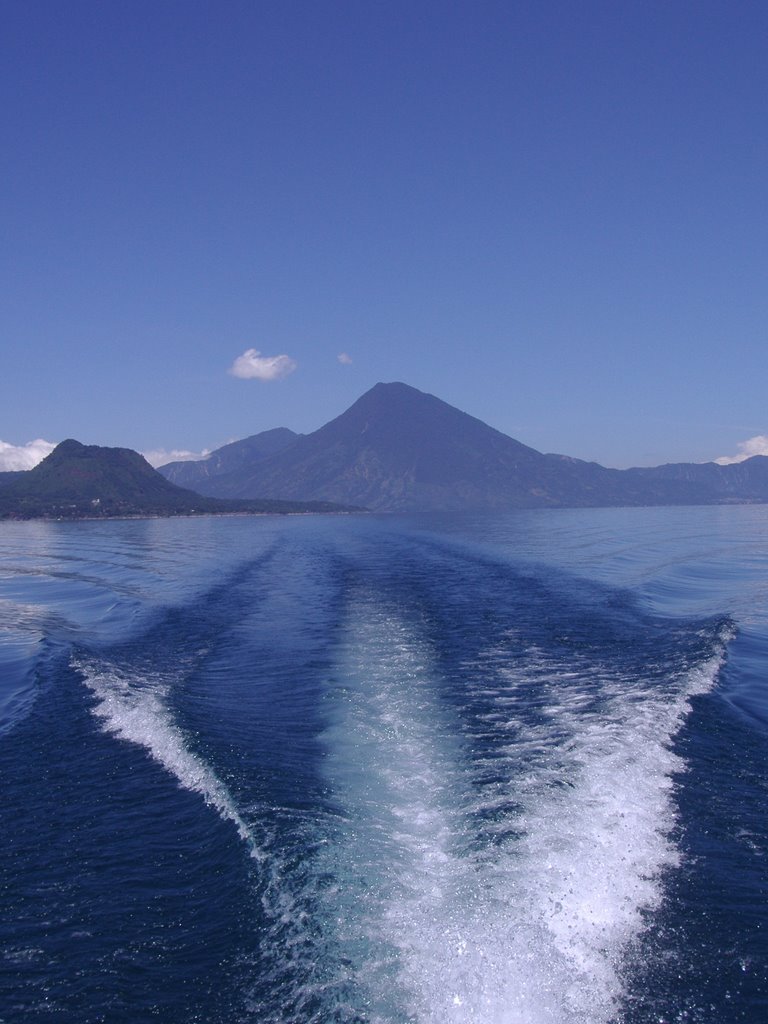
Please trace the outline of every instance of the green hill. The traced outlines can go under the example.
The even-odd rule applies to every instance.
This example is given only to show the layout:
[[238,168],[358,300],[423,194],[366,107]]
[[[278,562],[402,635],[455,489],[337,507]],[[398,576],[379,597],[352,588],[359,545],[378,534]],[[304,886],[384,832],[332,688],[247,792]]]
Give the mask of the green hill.
[[267,500],[225,500],[203,496],[172,484],[151,467],[141,455],[129,449],[85,445],[71,439],[61,443],[35,469],[7,476],[0,483],[0,518],[105,518],[119,516],[162,516],[219,513],[274,513],[340,511],[340,507],[327,502]]

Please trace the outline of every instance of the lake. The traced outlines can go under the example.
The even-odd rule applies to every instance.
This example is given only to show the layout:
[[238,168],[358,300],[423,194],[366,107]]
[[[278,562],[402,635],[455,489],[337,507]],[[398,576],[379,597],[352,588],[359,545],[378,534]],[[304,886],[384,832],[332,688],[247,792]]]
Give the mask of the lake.
[[768,1020],[768,506],[520,511],[501,515],[240,517],[0,524],[0,1024],[54,1021],[71,1024],[280,1022],[284,1024],[725,1024]]

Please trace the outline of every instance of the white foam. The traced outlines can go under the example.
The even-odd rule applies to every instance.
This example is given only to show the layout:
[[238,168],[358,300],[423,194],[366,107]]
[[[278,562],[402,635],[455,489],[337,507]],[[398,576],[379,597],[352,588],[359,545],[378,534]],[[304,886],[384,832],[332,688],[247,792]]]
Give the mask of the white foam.
[[321,917],[333,924],[327,951],[330,962],[338,964],[335,975],[323,982],[322,997],[328,1017],[348,1005],[351,1018],[361,1011],[369,1022],[409,1020],[409,1008],[415,997],[398,965],[409,952],[408,926],[426,914],[443,916],[443,907],[454,899],[451,891],[458,824],[452,802],[455,783],[451,772],[460,761],[455,729],[435,693],[435,671],[431,652],[412,627],[393,609],[370,594],[358,593],[345,632],[345,642],[336,671],[337,686],[329,696],[333,722],[322,737],[326,752],[324,771],[333,799],[342,811],[331,841],[319,852],[315,871],[337,882],[319,892]]
[[264,856],[251,830],[238,811],[232,796],[210,766],[187,746],[183,732],[174,722],[167,705],[168,683],[160,678],[135,678],[124,673],[119,667],[97,659],[73,658],[73,667],[82,673],[86,685],[98,700],[92,711],[100,721],[105,731],[121,739],[141,746],[155,761],[172,774],[182,787],[199,794],[208,806],[214,808],[221,818],[234,824],[241,839],[247,844],[251,856],[262,860]]
[[[343,959],[358,986],[370,1022],[428,1024],[605,1024],[616,1017],[623,994],[626,958],[645,927],[646,915],[662,903],[664,871],[677,865],[680,856],[670,836],[675,823],[673,776],[685,767],[670,745],[689,711],[689,698],[712,687],[723,654],[657,688],[655,683],[624,679],[590,663],[560,663],[533,649],[512,669],[508,657],[499,652],[496,685],[489,678],[490,652],[474,697],[482,692],[487,713],[460,742],[458,724],[440,700],[436,666],[413,625],[371,598],[359,601],[351,623],[336,696],[337,722],[326,734],[328,779],[344,810],[344,828],[327,858],[340,884],[324,895]],[[533,684],[542,705],[536,725],[515,711],[530,702]],[[499,820],[477,826],[485,812],[498,812]]]
[[[332,723],[322,737],[329,794],[338,811],[324,821],[324,844],[310,821],[302,870],[273,850],[265,866],[262,902],[274,931],[260,962],[259,991],[290,982],[291,1007],[277,1017],[273,1004],[261,1006],[262,1018],[320,1023],[335,1016],[381,1024],[606,1024],[620,1011],[627,956],[663,897],[663,874],[680,860],[671,836],[675,824],[674,775],[686,767],[670,747],[695,695],[711,688],[723,655],[662,682],[632,680],[586,659],[557,660],[532,647],[511,659],[508,646],[483,654],[475,677],[466,665],[467,699],[483,710],[462,724],[456,710],[441,698],[440,665],[415,621],[373,593],[359,593],[350,615],[327,704]],[[141,746],[180,782],[233,823],[255,857],[263,856],[230,793],[208,764],[191,750],[168,708],[169,681],[159,677],[136,679],[108,661],[76,662],[97,702],[94,712],[108,732]]]
[[[689,698],[712,687],[723,656],[719,654],[678,681],[677,696],[659,696],[652,687],[636,686],[628,696],[626,681],[602,680],[608,703],[598,714],[583,714],[584,692],[579,690],[550,704],[548,711],[559,738],[556,749],[547,750],[547,725],[520,731],[509,753],[519,758],[521,743],[531,761],[530,772],[514,785],[514,797],[524,807],[514,824],[519,834],[491,858],[477,857],[475,912],[450,932],[466,968],[456,956],[441,966],[455,982],[446,986],[443,999],[438,988],[419,1020],[540,1024],[603,1024],[615,1016],[623,991],[623,957],[643,930],[646,913],[657,908],[663,897],[662,872],[678,863],[679,855],[669,836],[675,821],[672,775],[685,767],[669,746],[689,710]],[[550,678],[553,698],[559,686],[555,672]],[[484,799],[474,809],[490,806]],[[540,664],[543,686],[547,674]]]

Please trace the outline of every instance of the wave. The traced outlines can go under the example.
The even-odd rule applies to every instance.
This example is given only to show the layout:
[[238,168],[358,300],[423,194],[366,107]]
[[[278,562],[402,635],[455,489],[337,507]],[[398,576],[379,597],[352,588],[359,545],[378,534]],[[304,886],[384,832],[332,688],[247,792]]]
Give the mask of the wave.
[[207,805],[215,810],[223,820],[231,822],[255,859],[262,860],[266,857],[252,830],[241,815],[229,790],[207,763],[189,747],[185,735],[175,723],[166,703],[171,683],[160,676],[135,676],[105,659],[80,654],[72,657],[71,666],[80,673],[86,686],[97,699],[92,711],[105,731],[121,739],[141,747],[186,789],[199,794]]
[[409,625],[372,595],[355,594],[324,702],[328,725],[319,737],[323,753],[321,762],[327,800],[325,814],[315,821],[310,834],[300,828],[301,868],[285,857],[263,904],[272,922],[252,1000],[255,1018],[319,1024],[329,1021],[407,1021],[410,998],[397,971],[405,926],[445,900],[457,823],[450,782],[452,768],[459,760],[452,719],[442,712],[433,692],[434,658]]
[[[304,943],[303,956],[330,964],[319,979],[306,968],[300,994],[282,1020],[338,1019],[463,1024],[608,1024],[620,1011],[634,946],[663,900],[665,873],[680,862],[672,836],[676,821],[673,778],[686,767],[671,747],[695,696],[714,686],[732,630],[726,625],[705,640],[709,653],[693,663],[670,660],[660,675],[658,667],[646,679],[591,658],[561,659],[530,647],[525,658],[510,658],[505,646],[485,651],[482,673],[466,666],[465,702],[473,706],[472,716],[446,696],[452,686],[424,624],[377,592],[359,590],[353,596],[330,699],[332,721],[322,738],[326,751],[324,771],[338,815],[303,884],[311,889],[316,918],[325,923],[315,940]],[[302,922],[292,925],[293,946],[301,948]],[[530,716],[531,691],[535,692],[539,714]]]
[[[252,879],[263,915],[248,1002],[253,1019],[320,1024],[332,1020],[372,1024],[604,1024],[620,1016],[639,939],[664,900],[666,873],[677,867],[675,777],[686,768],[673,746],[694,697],[714,686],[732,631],[729,626],[654,623],[615,595],[601,606],[593,593],[553,596],[539,578],[512,576],[507,568],[473,570],[441,555],[442,567],[434,576],[423,555],[417,579],[403,557],[392,572],[382,558],[373,572],[347,574],[343,601],[323,663],[324,681],[274,693],[284,716],[315,691],[327,724],[317,737],[323,794],[320,805],[239,805],[212,765],[198,754],[169,709],[175,671],[140,671],[104,657],[77,655],[73,662],[96,700],[92,711],[107,733],[136,744],[234,827],[261,867]],[[275,637],[275,669],[296,653],[285,635]],[[232,636],[241,657],[253,625]],[[239,678],[232,663],[232,701],[247,677]],[[544,614],[554,621],[551,632],[539,627]],[[250,822],[264,818],[258,837]],[[499,633],[498,621],[518,621]]]
[[[470,925],[455,929],[456,945],[461,951],[463,988],[456,986],[456,1012],[445,1006],[427,1020],[559,1022],[580,1021],[596,1024],[613,1020],[621,1004],[633,946],[663,899],[665,871],[678,865],[679,855],[671,837],[675,824],[674,777],[686,767],[671,745],[690,708],[690,699],[714,686],[731,631],[725,626],[716,640],[716,650],[700,664],[682,671],[663,693],[657,685],[609,674],[600,679],[594,665],[586,672],[543,659],[537,685],[547,690],[545,724],[523,728],[509,711],[515,688],[502,690],[496,728],[511,728],[515,741],[506,758],[510,777],[491,788],[490,800],[474,801],[470,809],[476,816],[513,796],[518,811],[502,824],[515,830],[488,858],[487,848],[474,856],[475,884],[484,894]],[[522,689],[530,693],[530,665]],[[504,758],[494,771],[503,774]]]

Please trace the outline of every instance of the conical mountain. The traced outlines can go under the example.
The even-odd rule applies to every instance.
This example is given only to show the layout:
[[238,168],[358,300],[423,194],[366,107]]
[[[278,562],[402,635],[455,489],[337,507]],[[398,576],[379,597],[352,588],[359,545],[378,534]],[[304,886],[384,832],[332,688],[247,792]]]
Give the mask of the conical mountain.
[[211,479],[205,486],[206,493],[230,497],[275,497],[334,501],[382,510],[493,508],[552,506],[568,503],[590,504],[595,475],[608,482],[615,471],[575,460],[541,454],[441,400],[404,383],[378,383],[338,417],[311,434],[300,436],[290,447],[243,470]]
[[206,470],[195,492],[171,484],[133,450],[86,446],[72,440],[61,443],[35,470],[0,475],[0,516],[167,515],[190,512],[237,511],[325,511],[330,503],[387,511],[495,509],[583,506],[699,504],[768,501],[768,457],[756,456],[736,465],[688,464],[616,470],[564,456],[540,453],[433,396],[401,383],[377,384],[339,416],[309,435],[294,435],[283,428],[235,443],[210,456],[213,471]]

